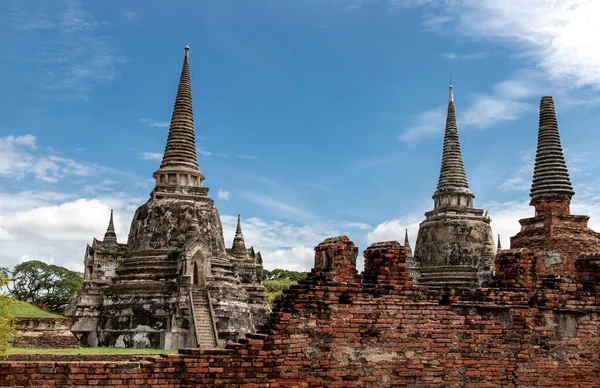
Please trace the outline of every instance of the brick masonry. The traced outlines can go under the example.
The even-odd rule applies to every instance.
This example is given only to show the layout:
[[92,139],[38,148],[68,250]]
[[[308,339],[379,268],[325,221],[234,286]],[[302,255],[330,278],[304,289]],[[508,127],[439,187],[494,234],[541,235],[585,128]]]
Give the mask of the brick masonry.
[[[574,288],[536,281],[535,254],[526,249],[507,250],[506,255],[497,258],[497,277],[494,287],[479,289],[433,289],[413,285],[405,270],[405,249],[396,242],[375,243],[365,251],[365,272],[358,274],[355,268],[357,249],[346,236],[326,240],[316,248],[315,267],[304,281],[288,290],[279,302],[259,334],[253,334],[223,350],[180,349],[179,354],[145,357],[133,357],[128,361],[62,361],[60,355],[53,361],[11,361],[0,363],[0,386],[48,386],[185,387],[197,386],[264,387],[376,387],[409,386],[429,387],[450,386],[483,387],[538,386],[567,386],[592,387],[600,385],[600,300],[597,285],[598,256],[588,255],[577,260],[579,284]],[[517,277],[518,283],[507,282],[512,277]]]
[[71,318],[58,318],[22,317],[18,317],[16,321],[17,334],[12,342],[15,347],[32,348],[78,348],[80,343],[70,330],[71,322]]

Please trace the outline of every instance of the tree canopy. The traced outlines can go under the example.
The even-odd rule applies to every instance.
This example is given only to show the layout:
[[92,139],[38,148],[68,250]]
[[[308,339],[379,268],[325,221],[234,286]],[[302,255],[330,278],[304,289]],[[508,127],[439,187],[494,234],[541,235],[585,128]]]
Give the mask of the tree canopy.
[[[14,317],[10,314],[9,309],[12,299],[4,293],[0,293],[0,358],[6,357],[16,330],[15,331]],[[6,286],[9,281],[8,275],[4,272],[0,271],[0,289]]]
[[307,274],[306,272],[301,272],[279,269],[275,269],[271,271],[264,269],[263,272],[263,280],[270,280],[283,279],[295,281],[297,282],[306,278]]
[[283,291],[293,285],[306,278],[307,273],[280,269],[275,269],[271,271],[264,269],[263,272],[263,282],[267,295],[269,304],[273,306],[276,300],[279,299]]
[[12,279],[6,286],[12,296],[16,299],[22,301],[45,305],[51,310],[55,312],[62,312],[76,294],[80,287],[82,282],[82,274],[60,266],[48,264],[35,260],[21,263],[15,266],[12,271],[5,268],[1,268],[0,272]]

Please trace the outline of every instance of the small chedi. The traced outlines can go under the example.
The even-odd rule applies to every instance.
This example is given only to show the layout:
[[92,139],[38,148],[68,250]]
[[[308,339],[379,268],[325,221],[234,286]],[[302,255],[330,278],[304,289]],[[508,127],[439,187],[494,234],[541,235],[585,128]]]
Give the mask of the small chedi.
[[496,266],[496,284],[509,284],[514,287],[555,287],[573,290],[583,287],[590,290],[598,289],[600,271],[598,254],[600,250],[600,234],[588,228],[588,216],[570,214],[570,203],[574,192],[569,176],[562,149],[553,99],[549,96],[544,96],[540,102],[538,140],[532,185],[530,192],[530,205],[535,207],[534,217],[519,220],[521,227],[521,231],[511,238],[511,249],[501,251],[498,255]]
[[184,60],[165,150],[160,168],[153,174],[155,185],[149,200],[138,208],[134,214],[126,244],[118,243],[111,214],[108,229],[102,241],[96,240],[86,248],[84,282],[75,300],[66,311],[73,320],[71,330],[83,344],[93,346],[172,348],[194,347],[213,348],[227,340],[234,340],[254,331],[270,311],[262,283],[262,257],[253,248],[247,249],[243,238],[239,216],[235,238],[231,250],[225,247],[221,222],[213,201],[208,195],[208,189],[202,185],[205,178],[198,168],[196,152],[189,64],[189,47],[186,47]]
[[433,195],[434,209],[425,214],[426,218],[420,225],[414,252],[414,261],[411,261],[411,274],[418,284],[433,286],[458,287],[475,287],[483,285],[490,280],[494,265],[493,258],[495,253],[493,237],[490,225],[484,220],[483,210],[472,207],[474,195],[469,188],[461,154],[454,103],[453,86],[450,84],[447,118],[444,139],[441,170],[436,191]]

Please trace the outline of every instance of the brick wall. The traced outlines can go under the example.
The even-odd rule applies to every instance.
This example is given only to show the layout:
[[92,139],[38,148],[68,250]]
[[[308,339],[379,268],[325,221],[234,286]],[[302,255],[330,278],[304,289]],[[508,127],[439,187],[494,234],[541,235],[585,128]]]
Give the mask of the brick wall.
[[[594,290],[533,287],[509,287],[502,281],[494,288],[471,290],[435,290],[412,285],[406,274],[403,247],[393,242],[374,244],[365,251],[365,273],[355,273],[356,246],[346,238],[328,239],[316,249],[315,268],[304,281],[286,291],[262,331],[223,350],[182,349],[179,354],[148,357],[134,357],[129,361],[74,361],[31,362],[12,361],[0,363],[0,386],[64,385],[83,386],[101,385],[139,387],[155,386],[312,387],[464,386],[471,387],[529,386],[568,386],[589,387],[600,386],[600,295]],[[593,272],[597,262],[591,259],[582,266]],[[520,259],[530,260],[528,254],[523,254]],[[587,273],[585,279],[593,279],[593,274]]]
[[79,342],[75,336],[70,332],[71,318],[51,318],[29,317],[17,317],[16,324],[17,334],[13,341],[13,346],[17,347],[32,348],[79,348]]

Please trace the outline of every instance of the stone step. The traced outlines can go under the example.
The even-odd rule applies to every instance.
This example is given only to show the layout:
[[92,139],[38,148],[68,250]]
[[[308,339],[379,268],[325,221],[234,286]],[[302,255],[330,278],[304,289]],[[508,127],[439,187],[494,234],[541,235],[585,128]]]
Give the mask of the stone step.
[[213,325],[210,316],[210,310],[208,296],[205,290],[198,287],[192,287],[192,303],[194,314],[194,322],[198,346],[201,348],[216,348],[216,338]]
[[122,262],[122,266],[127,268],[128,267],[136,267],[150,265],[176,265],[177,260],[170,260],[163,256],[160,257],[150,258],[143,257],[145,258],[133,258],[127,259]]
[[117,269],[117,273],[120,275],[138,274],[149,273],[155,273],[172,274],[177,273],[177,265],[143,265],[145,266],[133,267],[129,267],[121,268]]
[[130,253],[130,257],[152,256],[165,255],[167,255],[170,250],[169,248],[162,248],[160,249],[156,249],[138,250]]
[[156,273],[130,274],[118,275],[113,278],[115,283],[124,282],[135,282],[156,281],[166,279],[172,279],[176,276],[176,272],[172,273]]
[[477,279],[477,277],[475,276],[455,274],[452,275],[440,273],[441,274],[437,274],[427,275],[426,276],[422,275],[419,279],[419,281],[423,282],[424,281],[437,281],[460,280],[470,280]]

